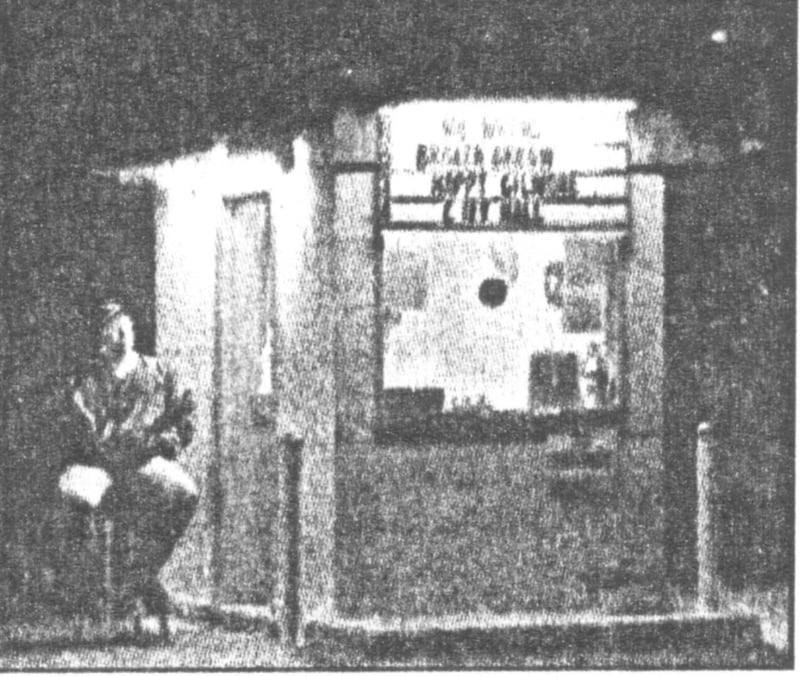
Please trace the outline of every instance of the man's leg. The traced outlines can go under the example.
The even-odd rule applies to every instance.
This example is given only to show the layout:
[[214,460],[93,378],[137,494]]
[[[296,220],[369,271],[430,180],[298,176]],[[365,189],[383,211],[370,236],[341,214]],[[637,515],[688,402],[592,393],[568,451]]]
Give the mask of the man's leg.
[[198,491],[194,482],[176,462],[156,457],[131,477],[132,521],[135,543],[130,566],[131,582],[149,612],[159,615],[162,625],[162,634],[167,632],[166,618],[170,605],[169,598],[158,580],[158,574],[171,555],[178,541],[188,526],[197,507]]
[[90,548],[90,536],[91,514],[110,492],[111,478],[103,469],[93,466],[76,464],[68,467],[59,477],[58,488],[62,500],[61,523],[65,531],[65,558],[60,568],[62,577],[62,591],[67,594],[63,600],[72,612],[97,614],[100,610],[102,572],[95,553]]

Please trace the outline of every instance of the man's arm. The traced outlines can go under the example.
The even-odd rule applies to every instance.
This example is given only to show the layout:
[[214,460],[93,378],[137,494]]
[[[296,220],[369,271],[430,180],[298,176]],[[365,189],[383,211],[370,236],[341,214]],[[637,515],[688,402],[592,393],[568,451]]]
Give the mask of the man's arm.
[[59,416],[60,439],[62,440],[62,467],[67,467],[74,464],[99,465],[102,455],[99,449],[95,426],[95,418],[86,400],[85,388],[87,384],[76,377],[71,382],[64,399],[64,405]]
[[195,404],[190,390],[185,390],[179,397],[175,376],[171,371],[165,371],[163,376],[164,380],[164,412],[154,424],[153,429],[156,454],[169,459],[174,459],[180,449],[187,447],[193,439],[194,429],[191,418],[195,409]]

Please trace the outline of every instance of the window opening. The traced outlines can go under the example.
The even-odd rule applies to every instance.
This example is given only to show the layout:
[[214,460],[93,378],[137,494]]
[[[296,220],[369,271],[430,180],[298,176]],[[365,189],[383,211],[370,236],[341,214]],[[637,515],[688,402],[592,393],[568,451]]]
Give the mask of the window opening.
[[626,102],[558,103],[554,105],[467,102],[459,105],[426,102],[387,109],[382,120],[384,160],[381,287],[382,411],[384,424],[419,425],[420,420],[467,414],[526,421],[550,417],[612,413],[620,408],[625,263],[628,235]]
[[619,405],[619,382],[622,279],[618,237],[588,233],[471,233],[392,231],[385,234],[387,254],[384,259],[383,358],[385,392],[404,390],[420,399],[419,411],[431,412],[431,401],[442,401],[442,411],[457,410],[481,400],[490,410],[554,414],[565,410],[600,409]]

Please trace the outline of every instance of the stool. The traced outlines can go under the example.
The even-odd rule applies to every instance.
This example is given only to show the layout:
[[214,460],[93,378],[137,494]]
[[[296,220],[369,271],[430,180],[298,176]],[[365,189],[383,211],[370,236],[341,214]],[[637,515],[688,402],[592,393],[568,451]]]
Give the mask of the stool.
[[95,578],[95,583],[101,583],[103,598],[101,616],[104,630],[110,629],[115,615],[118,593],[115,586],[115,564],[114,560],[115,542],[115,524],[113,518],[98,512],[91,512],[89,519],[89,547],[94,559],[95,566],[94,571],[101,574]]
[[[134,634],[137,639],[141,639],[144,633],[142,622],[145,610],[142,600],[132,595],[130,590],[126,588],[125,582],[119,579],[120,572],[129,572],[130,559],[136,544],[130,541],[132,535],[122,532],[112,516],[96,511],[90,514],[90,548],[100,574],[95,580],[101,584],[103,599],[101,616],[104,635],[109,633],[115,621],[125,617],[133,607],[134,619]],[[170,637],[169,621],[165,613],[159,616],[159,635],[162,641],[169,641]],[[120,539],[127,539],[128,543],[123,543]],[[134,588],[133,592],[139,592],[138,588]]]

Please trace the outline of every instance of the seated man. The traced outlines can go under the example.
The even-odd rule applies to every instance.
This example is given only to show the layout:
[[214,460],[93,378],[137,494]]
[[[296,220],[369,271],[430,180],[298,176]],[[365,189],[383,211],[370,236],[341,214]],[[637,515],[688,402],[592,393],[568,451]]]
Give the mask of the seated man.
[[117,303],[103,305],[99,341],[99,359],[93,372],[79,383],[73,395],[75,418],[73,453],[59,479],[60,493],[69,501],[86,509],[98,509],[114,518],[116,543],[123,547],[129,545],[119,572],[123,600],[139,600],[148,611],[159,616],[162,637],[168,637],[169,598],[158,580],[158,575],[193,516],[198,500],[198,488],[175,460],[176,452],[190,443],[194,431],[189,418],[194,408],[189,391],[177,396],[174,379],[154,358],[141,355],[135,351],[132,321]]

